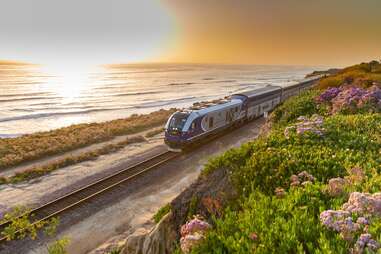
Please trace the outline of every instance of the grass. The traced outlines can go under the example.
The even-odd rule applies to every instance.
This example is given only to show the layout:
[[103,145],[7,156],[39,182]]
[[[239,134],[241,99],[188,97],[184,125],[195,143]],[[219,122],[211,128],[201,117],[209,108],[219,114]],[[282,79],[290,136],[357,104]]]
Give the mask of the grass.
[[124,135],[133,134],[163,125],[167,120],[169,116],[175,110],[161,110],[145,115],[133,115],[125,119],[121,119],[100,123],[82,124],[74,125],[50,131],[21,136],[16,138],[0,139],[0,169],[18,165],[24,162],[31,161],[58,154],[87,146],[91,144],[107,141],[117,136]]
[[160,208],[153,217],[155,223],[159,223],[162,218],[167,214],[170,212],[171,208],[170,204],[166,204],[166,205]]
[[10,177],[0,177],[0,185],[2,184],[17,183],[29,180],[38,177],[45,175],[55,170],[72,165],[82,162],[96,159],[103,155],[118,151],[122,149],[127,145],[146,141],[144,137],[140,136],[129,138],[115,144],[109,144],[102,147],[93,151],[86,152],[78,155],[74,155],[66,157],[43,166],[33,167],[24,171],[17,173]]
[[165,130],[162,128],[158,128],[160,129],[151,130],[153,131],[148,131],[145,136],[146,138],[150,138],[159,134],[163,132]]

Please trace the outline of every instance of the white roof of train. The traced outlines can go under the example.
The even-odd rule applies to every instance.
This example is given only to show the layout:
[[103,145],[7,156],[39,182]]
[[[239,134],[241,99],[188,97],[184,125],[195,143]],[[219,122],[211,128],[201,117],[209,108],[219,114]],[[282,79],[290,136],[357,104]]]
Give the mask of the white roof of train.
[[[197,117],[205,115],[212,112],[217,112],[223,109],[239,106],[242,104],[242,101],[237,99],[233,99],[231,100],[230,100],[225,103],[213,105],[203,109],[197,110],[188,111],[190,113],[190,114],[185,125],[183,129],[186,131],[188,130],[191,124]],[[184,111],[184,112],[188,112],[186,111]]]

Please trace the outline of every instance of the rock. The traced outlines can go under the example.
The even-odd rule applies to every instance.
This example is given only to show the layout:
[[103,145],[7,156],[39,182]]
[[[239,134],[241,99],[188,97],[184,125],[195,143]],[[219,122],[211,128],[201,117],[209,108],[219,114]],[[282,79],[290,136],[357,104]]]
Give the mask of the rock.
[[175,248],[176,241],[177,237],[177,233],[175,228],[172,222],[172,215],[173,214],[169,213],[165,216],[164,216],[157,226],[146,236],[143,247],[143,254],[168,254],[172,253]]
[[161,221],[150,231],[143,229],[138,230],[133,234],[128,237],[125,245],[121,253],[124,254],[166,254],[172,253],[175,247],[177,233],[173,225],[172,220],[172,214],[170,213],[163,217]]
[[139,228],[131,235],[127,237],[126,243],[122,253],[127,254],[143,254],[142,249],[143,251],[143,247],[144,241],[149,231],[143,228]]

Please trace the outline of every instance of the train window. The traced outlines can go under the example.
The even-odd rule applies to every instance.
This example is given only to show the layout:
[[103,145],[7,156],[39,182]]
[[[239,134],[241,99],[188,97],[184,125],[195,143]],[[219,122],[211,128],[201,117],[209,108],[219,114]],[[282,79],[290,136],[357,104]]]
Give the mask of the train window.
[[196,129],[196,123],[194,122],[192,122],[191,127],[192,130]]
[[238,112],[238,107],[235,107],[235,112]]
[[210,117],[209,120],[209,128],[212,128],[213,126],[213,119],[214,121],[213,117]]
[[181,130],[185,124],[190,114],[184,113],[179,112],[179,113],[174,114],[170,121],[169,126],[170,129],[176,129]]

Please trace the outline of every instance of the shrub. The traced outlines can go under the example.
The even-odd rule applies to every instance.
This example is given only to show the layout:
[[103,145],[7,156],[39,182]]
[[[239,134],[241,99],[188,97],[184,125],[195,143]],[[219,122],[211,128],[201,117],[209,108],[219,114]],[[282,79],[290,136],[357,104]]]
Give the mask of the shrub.
[[58,240],[53,243],[47,247],[48,253],[51,254],[67,254],[66,248],[70,241],[68,238],[65,238]]
[[170,212],[171,208],[170,204],[166,204],[166,205],[160,208],[153,217],[155,223],[159,223],[162,218],[167,214]]
[[57,227],[59,223],[59,219],[54,217],[47,221],[32,222],[31,218],[33,218],[33,214],[31,214],[29,209],[19,206],[20,207],[15,207],[12,211],[4,215],[3,219],[0,222],[3,223],[9,221],[10,223],[4,230],[1,234],[4,237],[9,241],[11,240],[22,239],[29,237],[32,239],[36,239],[39,230],[44,229],[45,234],[49,236],[55,234]]
[[320,90],[311,90],[303,92],[300,96],[294,97],[286,101],[281,105],[276,108],[271,115],[270,120],[275,126],[275,127],[280,126],[284,126],[288,124],[296,121],[299,116],[312,116],[313,114],[326,115],[328,111],[324,105],[320,105],[313,99],[320,94]]

